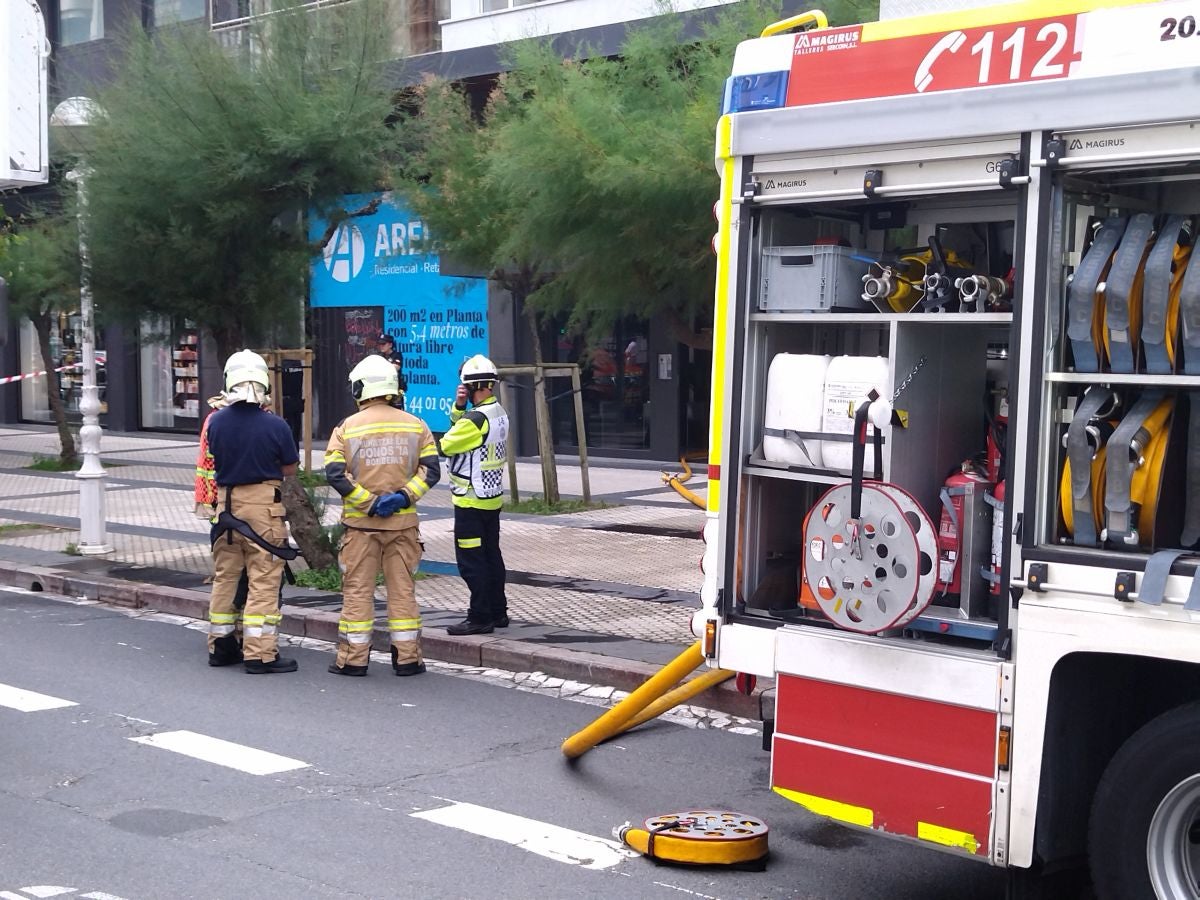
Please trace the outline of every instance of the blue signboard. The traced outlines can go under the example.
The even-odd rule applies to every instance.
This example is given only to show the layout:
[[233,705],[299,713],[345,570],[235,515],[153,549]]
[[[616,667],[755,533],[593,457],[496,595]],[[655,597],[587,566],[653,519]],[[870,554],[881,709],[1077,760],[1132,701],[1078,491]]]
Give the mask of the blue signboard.
[[[339,335],[339,354],[349,367],[375,349],[374,341],[382,331],[391,335],[403,357],[407,410],[424,419],[432,430],[445,432],[462,362],[476,353],[488,354],[486,279],[442,277],[437,256],[420,250],[425,234],[424,223],[387,192],[375,214],[350,219],[339,226],[312,267],[310,301],[313,308],[344,308],[345,335]],[[346,195],[345,208],[352,211],[366,205],[378,195]],[[310,237],[317,240],[326,230],[327,222],[315,217],[310,222]]]

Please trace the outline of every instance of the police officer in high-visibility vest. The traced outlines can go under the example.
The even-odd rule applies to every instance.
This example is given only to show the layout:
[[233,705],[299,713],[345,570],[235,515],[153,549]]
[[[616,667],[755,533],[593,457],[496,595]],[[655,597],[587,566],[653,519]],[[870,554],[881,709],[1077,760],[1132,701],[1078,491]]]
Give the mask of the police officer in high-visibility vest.
[[[281,488],[283,478],[296,472],[298,460],[297,447],[287,423],[263,409],[271,385],[267,364],[259,354],[244,349],[230,356],[224,370],[226,407],[212,414],[206,433],[215,471],[217,516],[212,533],[214,574],[210,603],[209,665],[222,666],[244,662],[246,672],[253,674],[293,672],[298,668],[295,660],[278,657],[277,632],[281,620],[279,595],[285,560],[297,555],[288,545]],[[243,643],[238,646],[235,598],[243,569],[248,575],[248,594],[242,616]]]
[[400,395],[396,366],[381,356],[371,354],[354,367],[348,378],[359,410],[341,422],[332,432],[325,454],[326,479],[343,498],[342,522],[345,527],[339,560],[343,575],[343,605],[340,617],[337,657],[328,670],[337,675],[366,676],[374,622],[374,597],[377,575],[382,571],[386,588],[392,664],[395,675],[412,676],[426,671],[419,643],[421,620],[416,601],[413,575],[421,557],[416,504],[440,478],[440,465],[435,441],[424,421],[392,405]]
[[466,619],[448,628],[448,633],[458,635],[490,633],[509,624],[505,591],[506,571],[500,548],[500,511],[503,504],[503,473],[506,462],[509,419],[493,393],[499,377],[495,365],[483,355],[476,355],[464,363],[460,375],[461,382],[450,415],[452,426],[441,439],[440,448],[443,456],[449,457],[449,477],[455,514],[454,527],[457,566],[470,591],[470,604]]

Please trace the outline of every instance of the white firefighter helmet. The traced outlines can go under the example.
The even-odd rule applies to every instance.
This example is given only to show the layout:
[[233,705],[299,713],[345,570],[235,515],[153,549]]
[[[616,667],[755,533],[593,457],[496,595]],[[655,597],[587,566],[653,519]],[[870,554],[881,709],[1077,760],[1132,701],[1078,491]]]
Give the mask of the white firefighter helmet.
[[470,386],[475,385],[487,386],[493,384],[499,380],[496,367],[492,361],[481,354],[477,354],[466,361],[463,365],[460,372],[460,378],[463,384]]
[[349,374],[352,395],[359,402],[379,397],[396,396],[400,394],[397,369],[391,362],[379,355],[369,355],[359,362]]
[[247,383],[256,384],[269,391],[270,386],[270,378],[268,366],[263,357],[251,350],[242,350],[232,354],[228,359],[224,368],[224,379],[226,391],[230,391],[239,385]]

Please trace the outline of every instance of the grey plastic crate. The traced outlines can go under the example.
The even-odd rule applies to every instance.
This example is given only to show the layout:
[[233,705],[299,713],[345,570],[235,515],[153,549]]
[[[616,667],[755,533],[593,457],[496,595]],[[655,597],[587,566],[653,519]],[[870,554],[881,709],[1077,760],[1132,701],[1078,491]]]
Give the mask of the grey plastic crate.
[[826,311],[834,308],[852,310],[868,310],[873,308],[861,297],[862,278],[868,271],[869,263],[852,257],[860,251],[838,246],[815,245],[811,246],[767,247],[763,249],[758,305],[762,311]]

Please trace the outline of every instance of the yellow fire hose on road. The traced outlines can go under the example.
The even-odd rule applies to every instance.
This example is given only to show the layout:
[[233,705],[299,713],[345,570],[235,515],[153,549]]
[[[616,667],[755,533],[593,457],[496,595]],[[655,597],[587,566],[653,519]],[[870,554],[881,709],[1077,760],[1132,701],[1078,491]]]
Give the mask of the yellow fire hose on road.
[[[639,828],[628,823],[614,830],[615,836],[633,849],[652,859],[690,865],[727,865],[762,868],[768,853],[768,828],[760,819],[737,812],[706,810],[691,810],[651,817]],[[677,683],[704,661],[701,641],[688,648],[627,697],[579,732],[564,741],[561,751],[570,759],[578,758],[599,743],[646,722],[735,675],[729,670],[711,670],[686,683]]]
[[629,695],[589,725],[562,743],[563,755],[571,759],[581,756],[601,742],[658,716],[682,702],[695,696],[704,690],[733,676],[733,672],[722,670],[710,671],[680,686],[679,682],[705,661],[700,643],[696,642]]
[[[662,476],[663,482],[671,487],[683,497],[699,508],[707,509],[707,501],[683,485],[690,479],[693,473],[686,456],[680,458],[680,463],[684,472],[674,474],[663,471]],[[692,459],[707,457],[703,455]]]

